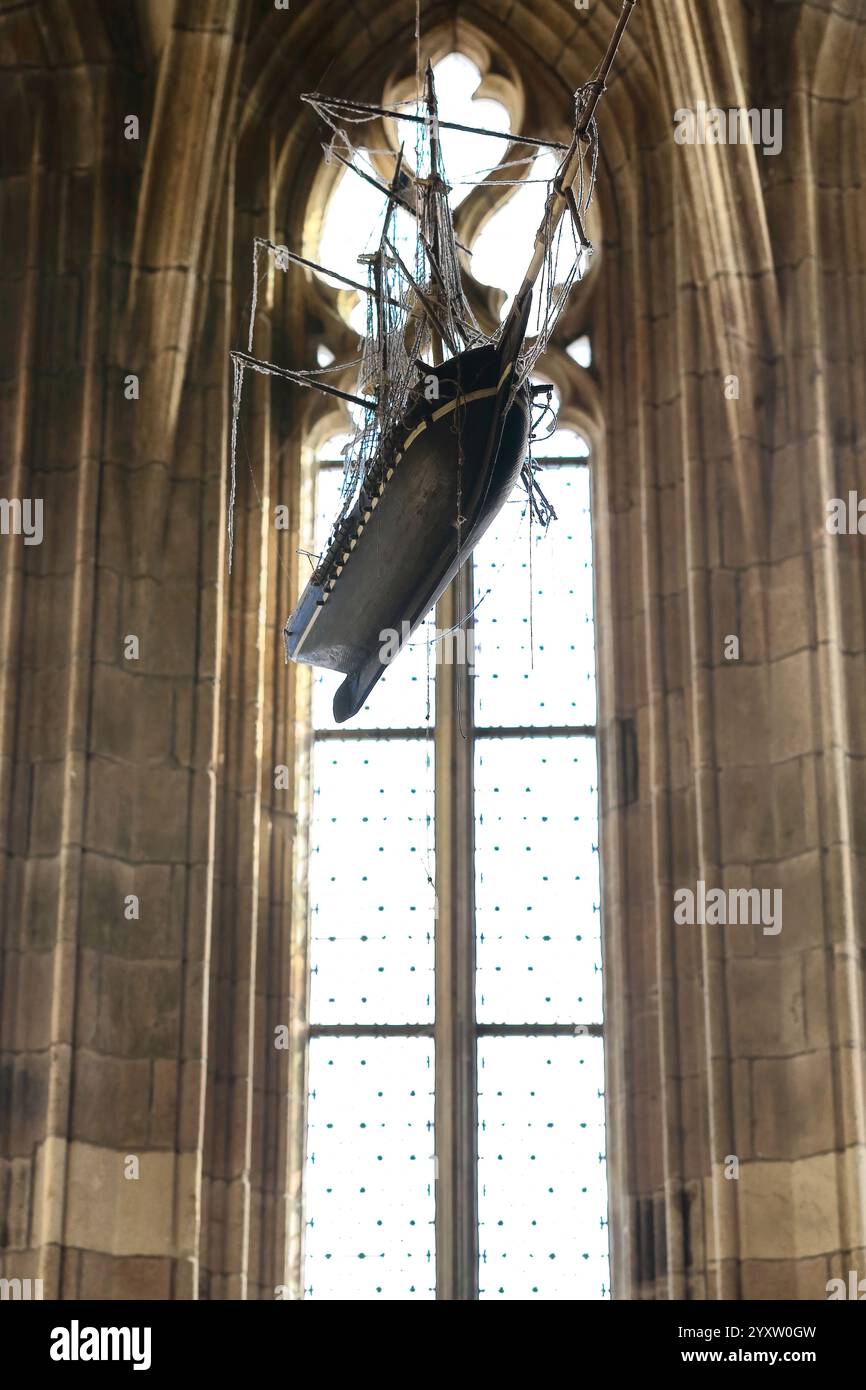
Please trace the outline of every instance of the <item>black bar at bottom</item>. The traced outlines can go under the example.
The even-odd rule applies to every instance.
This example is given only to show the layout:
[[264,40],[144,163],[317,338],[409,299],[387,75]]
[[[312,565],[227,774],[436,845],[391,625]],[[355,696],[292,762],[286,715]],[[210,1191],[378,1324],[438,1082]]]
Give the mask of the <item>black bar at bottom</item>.
[[[295,1346],[300,1326],[328,1329],[330,1367],[344,1355],[346,1372],[357,1365],[358,1349],[369,1330],[368,1316],[344,1303],[337,1337],[332,1329],[333,1314],[315,1312],[315,1300],[295,1313],[273,1306],[286,1300],[285,1286],[279,1285],[255,1301],[2,1301],[0,1311],[7,1346],[14,1345],[19,1365],[48,1384],[99,1383],[170,1384],[183,1374],[219,1378],[219,1383],[264,1383],[263,1367],[285,1364],[290,1384],[303,1373],[305,1354]],[[616,1371],[654,1372],[657,1378],[683,1368],[698,1384],[704,1366],[780,1369],[793,1364],[818,1372],[817,1385],[834,1384],[833,1375],[850,1377],[862,1358],[863,1326],[859,1310],[840,1307],[823,1288],[823,1275],[817,1282],[814,1301],[590,1301],[563,1300],[567,1307],[550,1306],[542,1316],[545,1335],[590,1347]],[[499,1325],[495,1306],[486,1313],[504,1333],[485,1349],[485,1368],[491,1377],[505,1369],[499,1358],[507,1357],[512,1371],[521,1357],[527,1373],[538,1366],[532,1337],[522,1346],[509,1321]],[[453,1338],[427,1335],[424,1350],[425,1368],[453,1372]]]

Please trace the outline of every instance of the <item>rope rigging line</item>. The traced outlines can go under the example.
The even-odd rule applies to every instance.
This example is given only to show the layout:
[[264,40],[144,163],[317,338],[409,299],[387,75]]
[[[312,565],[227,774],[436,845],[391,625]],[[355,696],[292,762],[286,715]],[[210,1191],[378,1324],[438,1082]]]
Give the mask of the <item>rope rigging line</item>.
[[[228,525],[228,564],[232,566],[237,488],[236,461],[244,380],[247,369],[336,397],[346,404],[355,433],[343,452],[342,506],[330,534],[335,542],[355,500],[382,469],[382,448],[419,394],[419,374],[431,349],[435,366],[441,364],[443,345],[457,362],[456,397],[450,429],[456,434],[456,519],[458,556],[463,545],[463,424],[468,406],[461,393],[462,350],[499,345],[508,334],[515,334],[515,362],[502,412],[505,417],[550,343],[574,283],[582,277],[593,249],[583,224],[595,190],[600,155],[596,111],[635,0],[625,0],[607,49],[592,77],[574,92],[574,136],[569,144],[440,119],[431,62],[422,80],[422,0],[415,0],[415,95],[386,106],[313,92],[301,96],[332,134],[323,151],[327,163],[338,162],[383,196],[385,203],[375,251],[359,257],[367,272],[366,283],[323,266],[263,237],[254,237],[246,351],[232,350],[231,473]],[[481,329],[468,298],[458,252],[471,257],[473,251],[457,239],[441,147],[441,129],[506,141],[505,159],[458,181],[460,187],[546,185],[545,207],[526,274],[503,323],[489,334]],[[366,299],[366,329],[358,358],[313,369],[290,369],[254,356],[259,283],[270,267],[261,270],[261,250],[269,250],[274,267],[286,272],[291,264],[322,275]],[[404,152],[355,146],[348,131],[360,130],[383,117],[415,125],[415,170],[405,167]],[[528,453],[518,474],[526,494],[529,517],[545,530],[556,515],[539,484],[531,445],[550,408],[533,422]],[[532,177],[533,165],[554,151],[562,156],[553,178]],[[398,222],[398,213],[409,213],[414,223],[414,267]],[[368,155],[387,153],[395,159],[393,177],[385,183]],[[357,367],[358,395],[327,382]],[[527,336],[527,322],[538,324],[532,337]],[[501,177],[520,168],[524,177]],[[429,169],[426,178],[414,171]]]

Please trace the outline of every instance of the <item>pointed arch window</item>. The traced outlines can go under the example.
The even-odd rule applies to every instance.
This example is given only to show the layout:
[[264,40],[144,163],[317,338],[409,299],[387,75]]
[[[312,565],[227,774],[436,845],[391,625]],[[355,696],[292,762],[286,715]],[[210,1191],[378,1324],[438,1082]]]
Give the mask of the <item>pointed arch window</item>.
[[[608,1296],[594,645],[590,508],[590,445],[578,431],[563,426],[537,447],[546,492],[559,518],[544,535],[530,526],[524,495],[515,493],[437,608],[349,725],[335,727],[329,703],[339,677],[316,671],[311,678],[312,804],[309,862],[310,956],[304,1295],[314,1299],[576,1299]],[[472,271],[506,297],[526,201],[544,193],[528,184],[491,216],[475,241]],[[332,196],[317,260],[340,244],[344,273],[366,246],[363,184],[347,173]],[[468,120],[467,104],[481,74],[464,54],[450,54],[435,69],[441,112],[471,125],[509,120],[505,107]],[[334,435],[319,447],[314,465],[317,523],[310,549],[321,550],[340,497],[342,437]],[[461,137],[465,177],[492,164],[489,141]],[[342,318],[357,328],[358,308],[342,295]]]

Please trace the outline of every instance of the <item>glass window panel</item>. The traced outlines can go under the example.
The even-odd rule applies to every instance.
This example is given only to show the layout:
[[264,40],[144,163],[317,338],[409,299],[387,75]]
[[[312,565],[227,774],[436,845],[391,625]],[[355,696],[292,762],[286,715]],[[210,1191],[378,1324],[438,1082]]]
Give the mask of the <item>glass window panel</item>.
[[[418,629],[371,692],[369,699],[347,727],[353,729],[392,728],[417,728],[432,724],[435,716],[435,650],[428,646],[434,635],[435,618],[431,615]],[[341,504],[342,468],[319,469],[317,477],[314,553],[321,554],[326,549],[331,530]],[[310,667],[312,680],[312,720],[314,729],[337,729],[332,710],[334,693],[345,678],[342,673]]]
[[[359,267],[359,256],[377,251],[384,218],[384,203],[380,194],[365,180],[347,171],[339,177],[326,209],[317,253],[313,258],[328,269],[361,283],[366,283],[366,267]],[[358,292],[345,299],[345,287],[325,272],[313,272],[326,283],[344,292],[338,301],[339,308],[349,326],[359,335],[366,334],[368,318],[368,297]],[[393,218],[392,233],[396,247],[405,260],[414,260],[416,235],[414,218],[398,207]],[[354,160],[355,167],[374,177],[379,177],[379,172],[361,152]]]
[[[359,280],[358,256],[376,250],[381,232],[384,207],[381,195],[364,180],[346,172],[338,180],[326,207],[316,259],[331,269]],[[433,68],[440,114],[445,119],[488,129],[507,131],[511,127],[508,112],[502,102],[474,96],[482,77],[476,65],[463,54],[454,52],[441,59]],[[442,153],[451,188],[450,203],[455,209],[496,162],[500,153],[487,138],[444,129],[440,133]],[[415,223],[408,213],[398,209],[395,216],[396,247],[410,266],[415,256]],[[380,179],[383,172],[372,164],[363,140],[363,133],[356,124],[358,142],[355,167]],[[355,303],[345,318],[359,334],[365,331],[367,312],[366,299],[355,295]],[[416,162],[416,137],[403,126],[398,137],[406,140],[404,158],[410,169]],[[426,174],[428,156],[421,140],[422,170]],[[325,274],[320,278],[340,289],[339,283]],[[548,176],[555,171],[556,160],[550,155]],[[532,239],[541,213],[529,233]]]
[[603,1054],[601,1039],[587,1037],[484,1037],[478,1042],[480,1298],[524,1301],[600,1299],[609,1296],[607,1198],[604,1157]]
[[[343,739],[316,742],[313,762],[314,812],[309,881],[311,912],[311,1020],[315,1023],[430,1023],[433,1015],[433,741],[351,740],[352,729],[433,728],[436,659],[433,615],[377,686]],[[482,740],[476,745],[478,1010],[481,1022],[584,1022],[601,1020],[595,742],[576,739]],[[342,1038],[311,1040],[306,1210],[306,1297],[323,1299],[432,1299],[435,1295],[433,1176],[433,1043],[426,1038]],[[601,1041],[588,1038],[522,1037],[479,1040],[481,1297],[526,1300],[606,1297],[607,1259]],[[480,726],[592,725],[596,716],[588,470],[570,462],[590,455],[586,440],[565,427],[537,445],[536,457],[552,460],[541,481],[559,517],[545,537],[529,531],[523,494],[518,490],[476,552],[476,720]],[[556,159],[543,152],[529,172],[529,179],[475,241],[475,275],[514,293],[503,229],[525,224],[534,235],[546,190]],[[340,181],[324,221],[321,257],[355,277],[357,253],[378,235],[367,185],[350,175]],[[436,64],[441,112],[452,119],[508,127],[505,107],[471,101],[480,75],[462,54]],[[470,190],[461,181],[493,159],[484,141],[443,133],[455,204]],[[342,468],[318,473],[314,552],[324,551],[341,501]],[[312,670],[313,729],[333,729],[332,700],[342,674]],[[412,225],[401,212],[396,236],[411,260]],[[581,338],[568,351],[583,366],[591,360],[589,342]],[[368,305],[357,295],[350,321],[361,331]],[[348,434],[319,449],[319,459],[336,457]],[[355,231],[346,242],[347,208]]]
[[593,725],[596,713],[592,559],[588,468],[579,465],[543,469],[540,482],[558,516],[545,533],[535,526],[529,539],[528,520],[524,518],[515,544],[515,508],[507,505],[475,551],[476,625],[475,634],[476,716],[479,726]]
[[[515,247],[531,246],[542,218],[552,179],[556,176],[560,159],[552,151],[537,151],[525,181],[485,224],[472,243],[471,267],[473,276],[482,283],[502,288],[508,294],[499,314],[504,321],[525,272],[525,262],[522,256],[515,256]],[[554,284],[563,284],[577,255],[585,267],[586,255],[579,252],[573,225],[563,222],[560,233],[554,239]],[[535,290],[528,326],[529,337],[537,333],[544,298]]]
[[569,345],[566,349],[569,356],[582,367],[589,368],[592,363],[592,351],[590,338],[584,334]]
[[427,1038],[358,1038],[312,1039],[309,1046],[308,1146],[305,1182],[306,1239],[305,1296],[312,1299],[398,1301],[435,1298],[433,1043]]
[[[452,52],[434,65],[434,76],[440,116],[449,121],[490,130],[509,131],[510,126],[509,112],[499,101],[474,97],[482,79],[479,67],[462,53]],[[469,195],[473,186],[484,178],[500,156],[500,150],[507,147],[504,141],[498,146],[485,137],[444,129],[440,130],[441,153],[451,190],[449,202],[453,210]],[[426,115],[426,108],[413,103],[409,109]],[[413,166],[415,162],[413,150],[407,157]]]
[[533,457],[537,463],[560,460],[565,463],[572,463],[576,460],[589,459],[591,451],[587,439],[575,429],[565,426],[556,427],[555,422],[559,419],[562,405],[562,398],[555,384],[546,381],[544,377],[533,374],[532,382],[551,386],[549,402],[553,415],[555,426],[552,433],[544,433],[550,429],[549,421],[550,417],[546,415],[536,421],[536,430],[539,435],[534,444],[532,451]]
[[583,436],[573,429],[563,427],[555,430],[549,438],[539,441],[533,452],[536,461],[543,462],[548,459],[572,460],[590,457],[589,445]]
[[591,737],[479,739],[475,762],[476,852],[477,1012],[480,1023],[599,1022],[602,1016],[602,1003],[597,826],[597,746]]
[[313,1023],[417,1023],[431,1020],[433,1004],[434,861],[432,821],[433,750],[426,740],[340,740],[317,741],[313,754],[313,836],[309,865],[311,921],[311,987],[310,1018]]

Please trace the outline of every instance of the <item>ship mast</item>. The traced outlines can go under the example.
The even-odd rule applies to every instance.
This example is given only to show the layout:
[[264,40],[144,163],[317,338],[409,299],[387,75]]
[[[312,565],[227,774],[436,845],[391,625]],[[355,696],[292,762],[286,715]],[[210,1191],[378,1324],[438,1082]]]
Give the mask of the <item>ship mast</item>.
[[[438,122],[438,111],[432,63],[428,60],[425,76],[425,99],[430,145],[430,170],[427,184],[422,186],[423,215],[419,220],[424,241],[429,241],[431,263],[438,265],[440,259],[439,226],[438,218],[430,216],[432,204],[440,178],[439,174],[440,160],[440,144]],[[443,359],[442,336],[435,322],[431,318],[431,353],[434,365],[440,365]],[[447,308],[438,290],[433,290],[430,296],[436,309]]]
[[[581,242],[585,246],[587,242],[573,186],[580,170],[584,144],[599,101],[606,88],[606,81],[627,24],[637,0],[623,0],[621,12],[596,77],[582,89],[586,94],[581,107],[574,135],[561,164],[545,207],[543,217],[536,236],[532,257],[503,328],[503,337],[519,319],[543,266],[547,247],[567,208],[571,210]],[[579,99],[580,89],[575,95],[575,100]]]
[[396,159],[378,247],[374,254],[361,256],[358,262],[371,266],[373,275],[372,296],[375,302],[377,348],[376,353],[376,387],[379,410],[380,438],[385,433],[391,369],[390,354],[390,322],[387,307],[394,305],[401,307],[399,302],[391,298],[388,293],[389,245],[388,233],[394,208],[398,205],[404,152],[402,145]]

